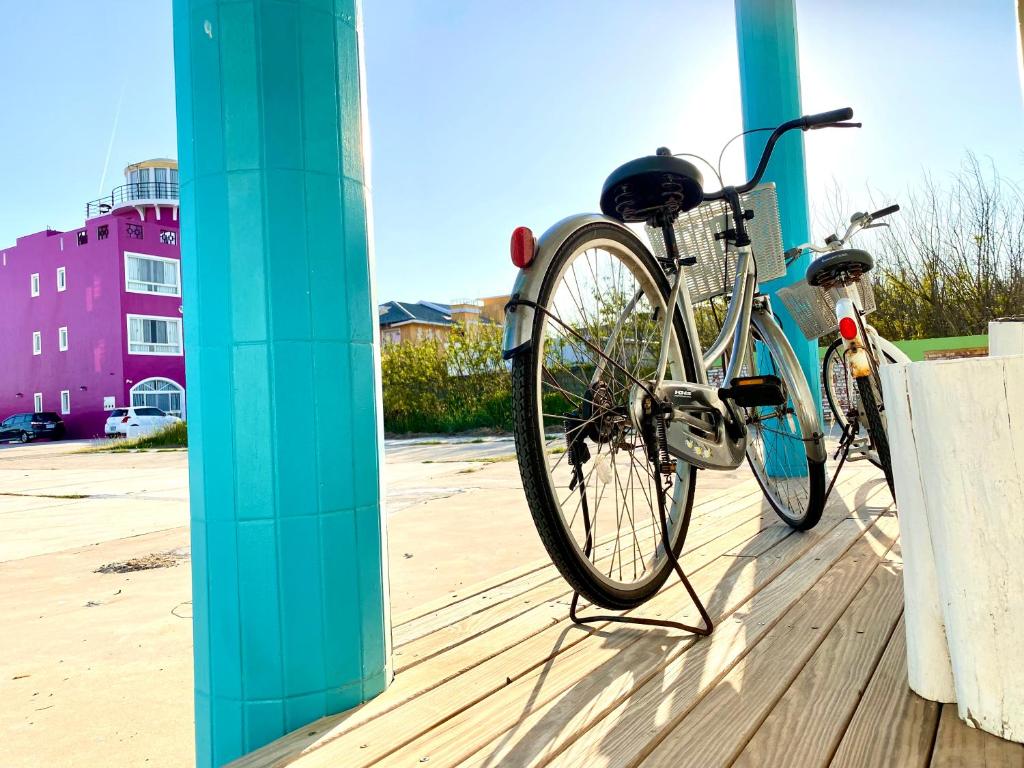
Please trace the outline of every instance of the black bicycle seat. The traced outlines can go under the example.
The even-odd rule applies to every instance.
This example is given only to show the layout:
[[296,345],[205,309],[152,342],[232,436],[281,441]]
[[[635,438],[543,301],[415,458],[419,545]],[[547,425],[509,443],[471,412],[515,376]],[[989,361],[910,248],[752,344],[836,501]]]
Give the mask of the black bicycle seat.
[[604,183],[600,201],[601,211],[611,217],[624,222],[644,222],[652,220],[672,221],[680,212],[685,212],[699,205],[703,199],[703,177],[693,164],[665,153],[635,159],[617,168]]
[[857,276],[872,269],[874,262],[870,253],[857,249],[844,249],[824,254],[816,258],[808,267],[806,273],[806,281],[810,286],[817,286],[834,281],[840,273],[848,273],[852,276]]

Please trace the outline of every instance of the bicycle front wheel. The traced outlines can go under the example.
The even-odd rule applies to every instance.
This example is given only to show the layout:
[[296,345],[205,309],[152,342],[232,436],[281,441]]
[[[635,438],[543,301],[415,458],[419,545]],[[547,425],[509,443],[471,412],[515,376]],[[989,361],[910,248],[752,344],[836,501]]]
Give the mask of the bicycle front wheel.
[[680,314],[667,308],[668,279],[646,247],[631,232],[600,222],[582,227],[561,246],[550,263],[537,299],[531,348],[516,357],[513,364],[513,424],[520,471],[530,510],[541,538],[554,564],[573,588],[593,604],[619,611],[637,606],[657,592],[673,567],[664,543],[661,517],[664,512],[669,544],[674,553],[680,553],[689,523],[696,469],[678,460],[666,475],[651,457],[629,411],[630,393],[638,383],[655,378],[666,317],[672,324],[668,354],[668,377],[692,380],[693,366]]
[[[828,348],[823,359],[823,384],[828,404],[836,423],[845,430],[851,417],[859,420],[868,434],[870,445],[866,455],[870,462],[883,470],[892,490],[891,458],[881,407],[881,388],[875,375],[870,376],[871,383],[862,385],[860,380],[854,378],[846,363],[842,338],[835,340]],[[895,364],[895,360],[884,352],[878,351],[882,364]],[[862,394],[862,386],[867,386],[871,390],[866,398]]]
[[795,377],[804,375],[799,369],[793,370],[782,362],[781,354],[771,342],[767,344],[753,324],[744,375],[775,375],[782,381],[786,396],[785,404],[778,406],[761,406],[745,409],[748,439],[746,454],[749,464],[771,507],[790,526],[799,530],[811,529],[819,521],[824,508],[826,488],[825,463],[811,457],[806,436],[818,433],[817,418],[814,424],[805,424],[801,409],[795,407],[794,398],[798,389]]

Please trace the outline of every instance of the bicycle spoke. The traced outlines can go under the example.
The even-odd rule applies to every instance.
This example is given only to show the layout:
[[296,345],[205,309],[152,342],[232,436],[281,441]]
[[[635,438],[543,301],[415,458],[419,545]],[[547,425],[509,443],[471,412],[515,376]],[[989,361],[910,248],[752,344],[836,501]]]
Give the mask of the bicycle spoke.
[[[589,541],[605,540],[610,551],[602,550],[601,576],[615,583],[632,583],[659,569],[664,553],[658,544],[657,485],[665,480],[648,461],[646,444],[628,415],[630,399],[636,387],[646,388],[655,375],[667,315],[664,298],[648,277],[643,277],[619,253],[600,248],[587,248],[578,253],[562,270],[546,305],[537,308],[543,315],[539,349],[540,419],[545,429],[560,433],[544,442],[547,469],[565,525],[582,554],[587,548],[587,526],[581,523],[584,500],[588,511]],[[682,375],[677,352],[672,354],[669,363]],[[596,565],[598,554],[592,546],[588,559]],[[652,542],[647,542],[642,531],[650,531]],[[669,341],[678,349],[674,331]],[[672,513],[672,526],[680,518]]]

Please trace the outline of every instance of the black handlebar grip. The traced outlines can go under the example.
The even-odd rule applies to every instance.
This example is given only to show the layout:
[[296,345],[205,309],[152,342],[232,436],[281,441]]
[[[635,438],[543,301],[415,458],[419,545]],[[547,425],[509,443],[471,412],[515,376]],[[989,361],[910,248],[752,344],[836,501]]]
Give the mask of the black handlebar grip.
[[843,121],[850,120],[853,116],[853,109],[848,107],[847,108],[839,109],[812,115],[807,115],[802,118],[802,127],[805,130],[832,125]]
[[901,207],[897,204],[894,204],[869,214],[870,219],[876,220],[899,211]]

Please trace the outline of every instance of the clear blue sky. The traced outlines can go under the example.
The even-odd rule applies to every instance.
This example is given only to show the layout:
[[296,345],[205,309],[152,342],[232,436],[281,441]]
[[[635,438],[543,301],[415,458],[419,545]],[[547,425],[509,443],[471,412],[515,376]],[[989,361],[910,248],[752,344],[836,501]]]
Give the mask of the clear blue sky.
[[[379,299],[446,300],[507,292],[514,274],[507,256],[508,234],[519,223],[541,230],[568,213],[596,209],[601,182],[617,164],[663,145],[716,158],[721,144],[741,129],[732,3],[701,0],[647,0],[643,3],[579,0],[513,4],[496,0],[364,0]],[[966,149],[994,158],[1005,177],[1024,181],[1024,118],[1017,67],[1014,11],[1012,0],[878,2],[842,3],[798,0],[804,112],[853,105],[864,129],[806,134],[811,196],[820,199],[836,177],[855,206],[867,196],[867,185],[894,200],[927,169],[940,180],[959,165]],[[85,202],[119,183],[124,164],[151,156],[176,156],[170,0],[106,0],[102,3],[61,0],[0,1],[0,247],[48,225],[63,229],[80,225]],[[724,168],[735,181],[742,168],[740,142],[735,142]],[[122,105],[104,182],[104,167],[119,101]]]

